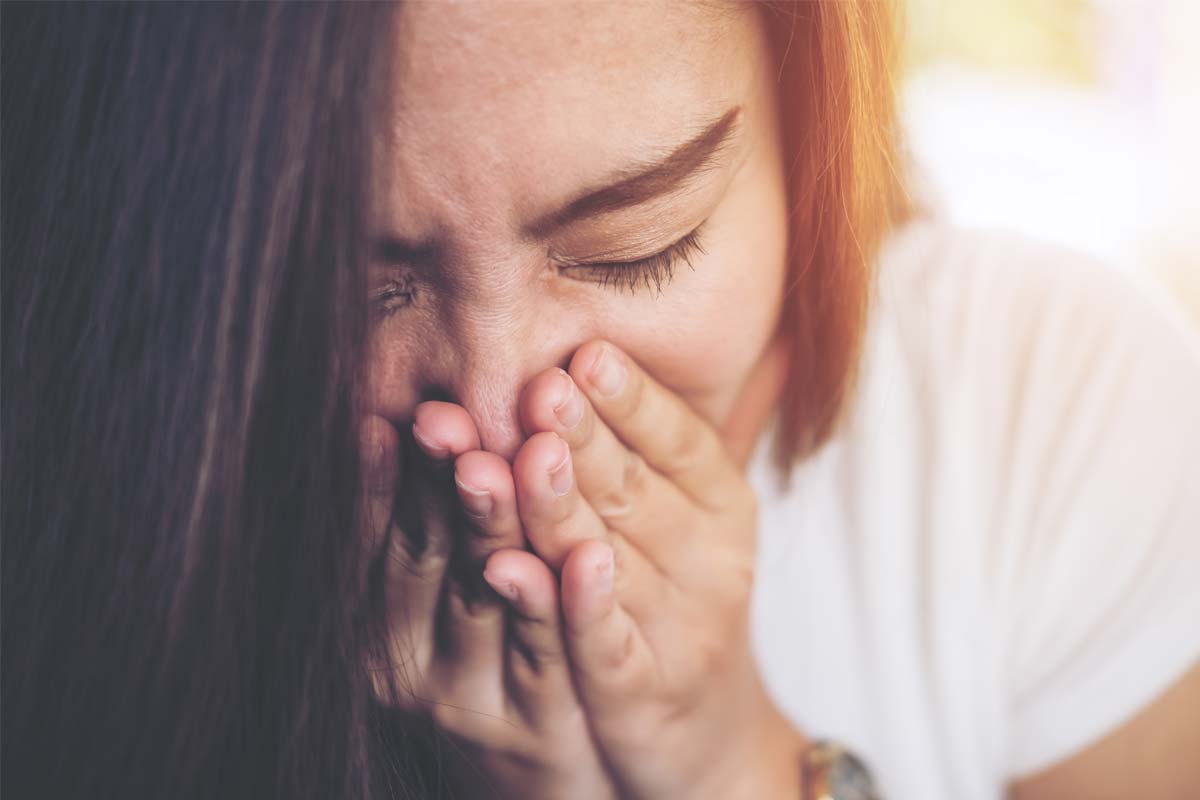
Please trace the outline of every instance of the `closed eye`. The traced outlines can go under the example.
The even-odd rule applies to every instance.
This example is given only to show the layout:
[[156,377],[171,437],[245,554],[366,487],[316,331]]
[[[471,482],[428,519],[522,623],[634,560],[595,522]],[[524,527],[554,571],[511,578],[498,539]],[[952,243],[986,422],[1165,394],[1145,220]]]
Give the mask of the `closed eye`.
[[[560,266],[560,270],[573,276],[619,291],[629,290],[632,295],[640,289],[652,291],[657,298],[673,278],[677,267],[682,263],[694,271],[693,258],[707,253],[700,239],[703,223],[679,240],[655,254],[639,259],[627,261],[566,263]],[[376,318],[385,318],[412,305],[415,299],[415,282],[410,275],[405,274],[391,280],[372,293],[371,306]]]
[[661,295],[663,287],[669,284],[674,277],[675,269],[682,263],[694,270],[692,259],[706,253],[699,236],[703,224],[657,254],[631,261],[593,262],[568,264],[561,266],[562,271],[619,291],[628,289],[631,294],[639,289],[652,290],[656,296]]
[[415,291],[414,282],[410,274],[402,274],[386,283],[372,293],[370,305],[374,315],[378,318],[383,318],[411,305],[414,301]]

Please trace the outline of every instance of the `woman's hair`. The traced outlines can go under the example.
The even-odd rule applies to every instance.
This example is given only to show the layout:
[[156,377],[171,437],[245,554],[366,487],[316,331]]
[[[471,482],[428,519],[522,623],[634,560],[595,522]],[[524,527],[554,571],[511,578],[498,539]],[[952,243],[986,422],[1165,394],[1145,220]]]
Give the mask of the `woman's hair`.
[[367,795],[369,692],[359,657],[364,629],[355,520],[358,463],[354,414],[365,333],[365,230],[371,122],[379,107],[377,55],[387,44],[386,6],[347,4],[5,4],[2,23],[3,495],[3,796],[18,797],[339,797]]
[[791,345],[791,361],[780,409],[775,453],[776,463],[786,477],[794,462],[816,450],[832,435],[853,389],[867,318],[877,254],[887,231],[909,213],[898,156],[899,138],[893,81],[896,65],[895,0],[823,0],[819,2],[771,2],[766,8],[776,58],[788,185],[790,231],[788,277],[782,328]]
[[[360,481],[356,425],[366,339],[366,223],[374,127],[386,114],[393,7],[382,4],[5,4],[0,25],[0,235],[2,266],[2,598],[2,792],[5,797],[421,797],[438,789],[420,778],[429,731],[402,732],[373,705],[362,654],[377,642],[376,591],[363,590],[367,556],[356,532]],[[884,3],[835,1],[776,6],[778,40],[794,231],[787,313],[796,352],[779,452],[790,462],[827,438],[851,381],[864,321],[871,261],[894,208],[889,28]]]

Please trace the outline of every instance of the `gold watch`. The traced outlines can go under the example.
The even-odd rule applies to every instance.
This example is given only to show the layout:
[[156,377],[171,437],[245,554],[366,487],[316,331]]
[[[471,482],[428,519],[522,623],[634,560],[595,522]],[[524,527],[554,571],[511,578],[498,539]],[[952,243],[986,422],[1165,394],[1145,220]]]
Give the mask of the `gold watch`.
[[804,800],[881,800],[870,771],[861,759],[839,744],[825,740],[819,740],[812,743],[803,756],[803,768]]

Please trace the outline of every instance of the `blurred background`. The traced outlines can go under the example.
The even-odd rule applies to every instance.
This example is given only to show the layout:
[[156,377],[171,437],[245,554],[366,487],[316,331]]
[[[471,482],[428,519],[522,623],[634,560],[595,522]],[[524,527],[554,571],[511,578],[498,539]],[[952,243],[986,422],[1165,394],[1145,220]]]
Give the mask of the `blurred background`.
[[1092,253],[1117,268],[1143,271],[1164,283],[1196,323],[1200,325],[1200,0],[908,0],[906,58],[901,108],[927,201],[951,220],[971,227],[1008,229]]

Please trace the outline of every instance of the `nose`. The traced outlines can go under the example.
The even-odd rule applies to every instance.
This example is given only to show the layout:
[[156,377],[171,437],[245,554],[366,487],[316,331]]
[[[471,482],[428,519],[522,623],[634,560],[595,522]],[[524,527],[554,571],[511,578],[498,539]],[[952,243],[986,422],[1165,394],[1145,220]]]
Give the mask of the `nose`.
[[574,349],[581,344],[565,327],[543,317],[518,323],[514,319],[484,321],[455,325],[458,331],[450,351],[444,359],[438,382],[451,399],[463,406],[474,420],[483,448],[512,461],[526,437],[521,427],[518,406],[521,391],[527,381],[543,370],[556,366],[565,367]]
[[519,394],[524,383],[531,375],[522,360],[507,353],[502,354],[494,353],[492,358],[471,358],[463,362],[464,366],[450,381],[450,392],[471,416],[475,423],[483,449],[497,454],[512,462],[524,439],[519,420],[518,407]]

